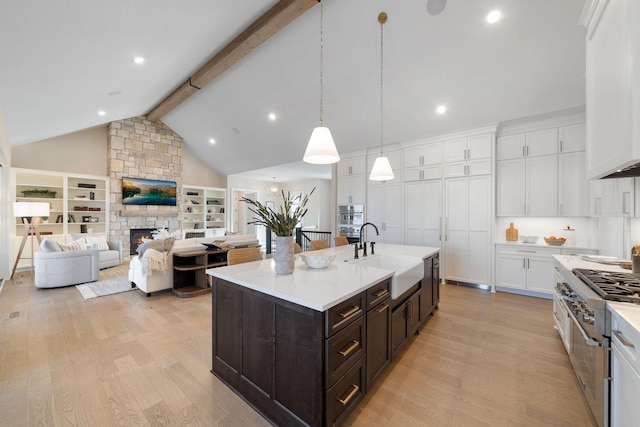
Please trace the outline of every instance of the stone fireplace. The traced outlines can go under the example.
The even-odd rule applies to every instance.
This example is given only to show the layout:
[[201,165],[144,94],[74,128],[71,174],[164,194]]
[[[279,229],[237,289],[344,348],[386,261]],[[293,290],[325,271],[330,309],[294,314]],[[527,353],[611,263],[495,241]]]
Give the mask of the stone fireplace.
[[178,197],[178,206],[122,206],[122,177],[131,177],[176,181],[179,195],[182,189],[183,155],[183,139],[160,121],[152,122],[142,116],[111,122],[108,127],[107,170],[110,181],[110,238],[123,241],[123,252],[133,255],[136,253],[131,243],[129,230],[136,229],[154,230],[162,227],[172,230],[181,230],[179,213],[182,200]]

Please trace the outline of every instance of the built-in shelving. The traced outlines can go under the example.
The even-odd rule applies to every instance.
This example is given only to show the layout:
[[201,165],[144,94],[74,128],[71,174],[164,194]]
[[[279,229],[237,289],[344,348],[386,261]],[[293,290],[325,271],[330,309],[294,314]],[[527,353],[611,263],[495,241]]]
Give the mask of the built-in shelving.
[[182,204],[181,209],[183,233],[204,232],[206,237],[212,237],[224,235],[226,230],[227,218],[225,209],[226,205],[226,190],[221,188],[204,187],[185,185],[182,190]]

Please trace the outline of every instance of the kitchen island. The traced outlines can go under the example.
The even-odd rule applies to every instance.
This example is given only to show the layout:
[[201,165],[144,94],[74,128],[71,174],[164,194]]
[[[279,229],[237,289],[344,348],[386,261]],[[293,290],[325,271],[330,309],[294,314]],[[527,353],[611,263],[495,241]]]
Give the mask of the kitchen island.
[[[313,252],[337,255],[335,261],[326,269],[310,269],[300,259],[296,259],[295,272],[290,275],[276,275],[273,259],[207,270],[212,277],[213,331],[213,373],[274,424],[324,426],[340,424],[357,404],[399,350],[420,327],[437,306],[439,279],[432,273],[437,266],[438,248],[379,244],[375,246],[376,255],[354,261],[353,245]],[[390,298],[403,273],[386,268],[385,257],[403,257],[423,264],[423,272],[409,288],[396,298]]]

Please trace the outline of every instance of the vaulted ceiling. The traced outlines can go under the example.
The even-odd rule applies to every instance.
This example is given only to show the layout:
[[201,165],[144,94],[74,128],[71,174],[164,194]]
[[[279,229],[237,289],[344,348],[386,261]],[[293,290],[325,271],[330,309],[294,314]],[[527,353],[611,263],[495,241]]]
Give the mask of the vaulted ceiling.
[[[324,121],[332,132],[339,151],[345,153],[376,146],[380,140],[380,25],[376,19],[381,10],[390,16],[384,27],[384,144],[409,140],[585,105],[585,29],[577,25],[585,0],[324,0]],[[0,9],[0,102],[14,146],[109,123],[114,120],[147,114],[241,32],[279,2],[272,0],[187,0],[176,2],[149,0],[36,0],[4,2]],[[296,162],[301,160],[312,128],[319,125],[319,5],[310,9],[160,119],[183,137],[188,147],[212,168],[226,175]],[[493,8],[502,10],[503,19],[491,26],[483,19]],[[432,16],[426,5],[445,4],[443,12]],[[437,116],[435,107],[446,103],[448,112]],[[146,58],[140,66],[132,61],[137,55]],[[277,115],[275,120],[268,119],[269,112]]]

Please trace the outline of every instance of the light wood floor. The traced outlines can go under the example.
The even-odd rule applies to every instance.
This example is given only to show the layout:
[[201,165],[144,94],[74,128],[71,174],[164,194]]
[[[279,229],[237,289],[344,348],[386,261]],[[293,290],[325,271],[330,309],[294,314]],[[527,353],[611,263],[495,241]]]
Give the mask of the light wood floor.
[[[139,290],[85,301],[74,287],[54,289],[35,289],[28,275],[6,282],[0,296],[0,426],[242,426],[267,426],[262,418],[211,374],[211,295],[180,299],[167,292],[147,298]],[[592,425],[562,344],[553,327],[551,301],[444,285],[440,309],[388,370],[346,423],[352,426],[587,426]],[[101,279],[125,275],[127,265],[101,271]]]

